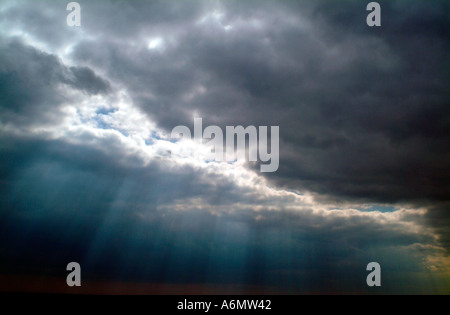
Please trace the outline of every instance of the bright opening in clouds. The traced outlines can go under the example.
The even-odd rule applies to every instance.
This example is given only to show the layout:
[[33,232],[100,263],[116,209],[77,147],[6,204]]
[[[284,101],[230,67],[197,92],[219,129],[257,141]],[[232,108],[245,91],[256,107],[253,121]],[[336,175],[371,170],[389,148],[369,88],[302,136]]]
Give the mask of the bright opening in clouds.
[[[366,1],[81,1],[81,27],[67,26],[66,1],[3,1],[0,7],[0,277],[66,277],[66,264],[76,260],[82,267],[84,281],[144,283],[152,285],[152,292],[165,292],[171,286],[184,293],[374,293],[366,283],[368,262],[377,262],[382,266],[383,286],[376,293],[450,293],[449,174],[449,108],[448,1],[379,1],[383,9],[383,26],[377,29],[366,26]],[[261,161],[215,161],[207,141],[170,138],[173,127],[186,126],[194,132],[194,117],[203,117],[203,126],[279,126],[279,168],[273,173],[260,173]],[[12,290],[1,283],[0,290]]]

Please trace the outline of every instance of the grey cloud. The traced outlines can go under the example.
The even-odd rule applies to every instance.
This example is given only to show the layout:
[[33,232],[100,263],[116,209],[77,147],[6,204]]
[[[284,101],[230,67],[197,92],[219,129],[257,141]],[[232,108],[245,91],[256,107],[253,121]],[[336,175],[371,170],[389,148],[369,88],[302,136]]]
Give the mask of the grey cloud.
[[[282,145],[280,171],[270,176],[277,183],[348,198],[364,198],[377,201],[402,201],[412,199],[446,200],[449,192],[447,173],[448,150],[442,150],[448,141],[448,71],[447,42],[443,32],[449,23],[444,17],[449,5],[440,1],[427,6],[420,2],[409,5],[396,2],[383,4],[386,23],[382,30],[369,29],[364,22],[365,8],[359,0],[337,5],[323,1],[316,4],[302,2],[276,5],[268,2],[227,2],[222,5],[224,16],[222,22],[203,25],[196,23],[195,15],[159,33],[164,38],[176,33],[176,44],[167,46],[163,53],[147,51],[144,44],[133,52],[108,38],[101,44],[89,41],[79,42],[72,55],[80,61],[105,67],[113,79],[126,84],[135,102],[168,131],[178,124],[191,125],[193,113],[200,113],[206,120],[218,125],[280,125]],[[154,23],[152,19],[137,19],[130,22],[138,29]],[[185,98],[200,85],[206,90],[191,98]],[[411,23],[427,32],[405,31]],[[227,32],[220,26],[228,23],[238,29]],[[305,29],[300,23],[302,19],[311,25]],[[260,26],[252,24],[252,19],[262,22]],[[430,30],[430,21],[437,21]]]
[[4,121],[23,123],[29,123],[47,121],[54,121],[58,115],[58,111],[61,104],[68,100],[64,92],[58,90],[59,85],[64,84],[88,94],[104,94],[110,92],[110,83],[99,77],[92,69],[85,67],[66,67],[57,56],[40,51],[24,44],[17,40],[11,40],[3,39],[0,46],[1,59],[0,64],[0,91],[2,95],[0,102]]
[[[430,209],[426,217],[406,219],[431,227],[440,238],[435,244],[427,234],[414,234],[392,225],[384,226],[363,218],[323,220],[307,211],[298,214],[279,207],[283,211],[237,211],[239,203],[269,207],[261,200],[229,180],[215,177],[193,168],[171,169],[167,164],[155,162],[145,168],[122,150],[117,138],[103,139],[95,145],[71,145],[64,142],[2,137],[0,161],[1,219],[2,270],[30,271],[30,259],[39,273],[50,265],[54,270],[73,254],[86,264],[90,275],[118,276],[153,281],[231,281],[261,284],[295,283],[289,287],[296,292],[336,290],[346,282],[345,292],[359,291],[366,261],[381,259],[390,278],[402,283],[415,273],[413,292],[422,293],[433,285],[421,275],[427,272],[409,247],[415,244],[434,244],[448,250],[449,142],[448,73],[448,1],[383,1],[383,28],[370,30],[365,24],[365,3],[357,0],[335,3],[328,1],[228,1],[220,4],[224,15],[204,24],[198,23],[213,7],[205,2],[83,2],[83,33],[93,36],[89,39],[66,27],[59,32],[41,22],[58,23],[60,5],[20,6],[9,10],[8,20],[54,48],[74,45],[70,57],[77,66],[67,67],[54,55],[44,53],[15,41],[0,44],[0,105],[3,121],[31,124],[54,111],[65,98],[56,88],[59,84],[90,94],[111,92],[114,84],[125,87],[133,102],[168,132],[178,124],[191,125],[194,112],[202,114],[205,124],[228,125],[280,125],[280,171],[267,177],[277,188],[313,191],[320,202],[364,201],[390,203],[402,202]],[[158,206],[170,206],[177,202],[187,206],[196,197],[204,207],[227,209],[219,216],[197,209],[185,213],[157,211]],[[163,50],[147,50],[148,40],[159,35],[165,40]],[[393,284],[385,292],[404,292]],[[46,253],[44,261],[35,259],[37,253]],[[107,147],[114,155],[98,149]],[[235,27],[226,32],[227,24]]]
[[80,90],[83,90],[90,94],[96,94],[105,93],[110,90],[110,83],[97,76],[93,70],[86,67],[70,67],[70,70],[74,76],[74,80],[68,83]]
[[50,0],[36,1],[18,1],[4,0],[2,6],[3,10],[0,13],[0,19],[2,27],[2,31],[12,30],[13,31],[25,31],[30,38],[41,42],[48,46],[57,47],[62,47],[69,41],[74,39],[77,34],[76,30],[67,26],[66,21],[67,12],[66,9],[68,2],[64,1],[54,1]]
[[[449,143],[448,70],[448,3],[441,1],[430,2],[383,2],[383,28],[370,30],[364,23],[366,15],[365,4],[359,1],[335,4],[323,1],[315,4],[303,2],[276,5],[268,2],[229,2],[223,5],[223,24],[200,25],[185,20],[184,32],[177,32],[177,45],[167,47],[162,55],[141,49],[132,57],[115,44],[97,49],[93,42],[81,42],[73,52],[76,59],[93,63],[101,62],[102,50],[108,52],[115,67],[109,73],[118,80],[126,82],[135,102],[163,127],[169,130],[178,124],[191,125],[193,113],[200,113],[207,123],[221,125],[280,125],[281,158],[279,171],[268,178],[281,187],[309,190],[333,200],[353,199],[380,202],[407,202],[427,205],[430,209],[430,223],[434,224],[436,216],[442,222],[448,222],[448,211],[436,211],[434,204],[447,200],[449,195]],[[247,20],[248,25],[235,31],[226,32],[219,26]],[[206,92],[188,100],[183,97],[202,85]],[[286,17],[297,17],[310,24],[306,30],[301,23],[287,23]],[[448,229],[437,228],[443,240],[448,239]],[[251,24],[252,19],[268,23],[257,28]],[[168,36],[174,30],[162,31],[161,36]]]
[[[31,138],[2,138],[1,173],[0,243],[3,249],[0,255],[0,267],[3,272],[35,273],[62,276],[61,266],[69,259],[79,261],[83,266],[83,274],[86,279],[111,279],[131,281],[198,283],[243,283],[297,293],[337,291],[351,293],[362,293],[365,289],[359,283],[365,276],[364,267],[366,262],[375,258],[382,263],[385,277],[402,281],[412,272],[420,275],[426,271],[421,263],[407,247],[416,244],[430,244],[430,236],[411,233],[407,230],[377,223],[369,218],[324,218],[307,211],[255,211],[251,208],[234,211],[235,205],[242,201],[254,204],[242,191],[232,189],[233,183],[209,177],[217,185],[210,185],[201,173],[185,168],[172,169],[156,161],[142,169],[125,165],[95,149],[71,145],[60,141],[49,142]],[[224,205],[230,209],[218,215],[205,210],[172,211],[170,205],[175,199],[189,205],[189,198],[201,198],[204,206]],[[423,285],[408,290],[413,293],[423,293],[431,284],[417,276],[409,280]],[[405,292],[394,280],[385,285],[383,293]],[[165,204],[170,206],[162,211],[156,207]],[[339,284],[342,279],[346,279],[345,284]]]

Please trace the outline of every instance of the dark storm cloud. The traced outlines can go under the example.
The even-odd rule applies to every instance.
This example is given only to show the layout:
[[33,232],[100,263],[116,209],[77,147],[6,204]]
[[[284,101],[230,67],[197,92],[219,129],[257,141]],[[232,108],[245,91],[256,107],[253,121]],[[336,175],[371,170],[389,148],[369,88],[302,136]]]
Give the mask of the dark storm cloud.
[[[1,201],[0,224],[0,265],[3,273],[43,273],[50,275],[63,276],[65,262],[75,260],[82,264],[84,279],[112,279],[172,283],[242,283],[266,287],[282,288],[288,292],[362,292],[361,279],[365,279],[364,264],[375,258],[382,264],[385,277],[392,280],[385,284],[384,292],[404,292],[395,283],[405,281],[409,273],[422,273],[425,269],[406,247],[412,244],[429,242],[431,236],[416,234],[374,221],[372,217],[334,218],[313,216],[310,211],[258,211],[258,220],[252,209],[226,212],[218,216],[203,210],[181,212],[156,209],[158,205],[169,204],[174,199],[190,197],[206,198],[201,204],[228,204],[216,198],[239,201],[238,191],[227,193],[232,183],[209,177],[210,181],[219,182],[218,186],[208,185],[202,175],[189,169],[170,169],[167,164],[161,166],[157,161],[146,167],[136,168],[119,163],[95,149],[33,139],[11,139],[2,141],[1,171],[2,177]],[[423,284],[408,292],[426,293],[420,289],[430,285],[425,279],[414,278],[415,283]]]
[[[280,170],[268,177],[277,188],[313,191],[317,200],[401,202],[429,208],[428,215],[403,215],[400,221],[372,216],[321,216],[307,208],[294,212],[283,198],[265,198],[223,176],[211,174],[197,167],[172,165],[160,157],[148,163],[130,153],[119,135],[84,132],[53,141],[36,135],[19,136],[5,132],[0,135],[0,264],[2,272],[59,274],[68,260],[81,261],[86,276],[187,283],[227,282],[286,286],[296,292],[361,291],[367,261],[380,261],[390,282],[384,292],[402,292],[401,283],[412,283],[411,293],[425,293],[435,283],[429,279],[414,246],[428,253],[428,244],[449,250],[448,182],[449,167],[448,2],[383,2],[383,28],[370,30],[365,23],[365,1],[297,1],[226,1],[215,7],[211,2],[189,1],[82,1],[82,28],[65,27],[65,2],[33,2],[1,10],[2,20],[7,22],[0,48],[0,121],[18,126],[57,122],[63,117],[59,110],[61,104],[79,100],[69,94],[73,89],[87,96],[112,93],[115,85],[125,89],[133,102],[167,132],[180,123],[191,127],[193,114],[204,116],[204,124],[229,125],[280,125]],[[15,27],[27,33],[29,44],[5,38]],[[57,56],[64,51],[75,65],[68,65]],[[161,45],[149,50],[149,42],[160,37]],[[42,43],[46,53],[32,43]],[[417,222],[425,224],[416,233]]]
[[67,81],[69,84],[78,89],[83,90],[90,94],[94,94],[103,93],[107,92],[110,88],[109,83],[98,76],[97,76],[93,70],[86,67],[70,67],[70,71],[71,71],[75,79]]
[[88,94],[108,93],[110,87],[109,83],[96,75],[94,71],[86,67],[67,67],[61,63],[57,56],[45,53],[24,44],[17,40],[1,40],[0,45],[0,92],[2,96],[0,100],[0,106],[2,113],[2,121],[9,122],[25,123],[29,124],[56,120],[58,116],[59,106],[68,99],[58,89],[60,84],[64,84]]
[[[449,93],[448,89],[447,20],[448,4],[444,2],[383,3],[383,27],[379,30],[365,26],[365,6],[359,0],[336,4],[325,1],[314,4],[306,2],[288,2],[277,5],[267,2],[231,2],[222,3],[222,17],[208,16],[206,11],[199,15],[183,16],[181,26],[153,32],[166,39],[172,35],[176,37],[175,44],[168,43],[162,53],[148,51],[145,44],[131,54],[122,44],[106,38],[102,44],[86,41],[78,44],[73,54],[79,61],[107,67],[110,75],[128,86],[134,100],[167,131],[179,124],[191,125],[193,113],[201,114],[206,120],[219,125],[280,125],[282,144],[280,170],[272,176],[277,183],[300,187],[335,196],[363,198],[386,202],[420,199],[446,199],[449,193],[448,178],[448,150],[443,150],[448,142]],[[152,29],[152,18],[130,20],[127,27],[139,30],[145,25]],[[161,7],[162,15],[167,14],[168,7]],[[205,92],[194,94],[200,85]],[[227,31],[223,28],[228,25],[236,28]],[[160,22],[155,21],[156,31]]]
[[[310,190],[337,200],[351,198],[383,202],[415,202],[428,204],[449,199],[449,137],[448,40],[448,4],[444,2],[383,3],[383,27],[378,30],[365,26],[365,3],[358,1],[337,4],[323,1],[316,4],[302,2],[268,3],[227,2],[223,6],[223,19],[198,26],[199,17],[186,22],[188,31],[177,32],[177,43],[166,47],[164,53],[148,52],[145,47],[131,56],[116,43],[101,47],[91,42],[80,42],[73,55],[79,60],[95,64],[106,64],[102,57],[109,54],[108,63],[111,76],[129,83],[133,98],[151,117],[168,130],[179,124],[191,126],[193,113],[205,117],[205,124],[230,125],[279,125],[281,132],[281,156],[280,169],[269,177],[278,185]],[[445,240],[450,220],[447,210],[436,214],[446,228],[439,230]],[[206,90],[190,99],[185,96],[195,92],[199,85]],[[229,24],[237,29],[227,32],[222,28]],[[292,17],[298,24],[285,22],[286,17]],[[266,24],[251,24],[252,19]],[[306,30],[301,21],[310,25]]]

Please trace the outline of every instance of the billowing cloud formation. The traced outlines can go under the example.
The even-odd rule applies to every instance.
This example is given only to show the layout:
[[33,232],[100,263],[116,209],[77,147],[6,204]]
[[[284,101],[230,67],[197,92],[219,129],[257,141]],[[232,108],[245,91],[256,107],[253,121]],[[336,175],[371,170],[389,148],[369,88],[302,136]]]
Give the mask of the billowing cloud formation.
[[[98,1],[82,2],[82,25],[79,29],[66,26],[65,2],[25,1],[5,1],[0,9],[0,128],[1,132],[0,195],[0,269],[3,274],[64,274],[67,261],[79,261],[87,278],[164,283],[231,285],[239,291],[250,287],[271,292],[371,292],[365,283],[367,262],[378,261],[383,267],[383,292],[390,293],[446,293],[449,279],[448,152],[448,4],[444,2],[383,2],[383,28],[371,30],[365,23],[365,3],[358,1],[339,2],[226,1],[217,3],[197,1]],[[280,171],[263,178],[255,164],[208,162],[204,146],[184,141],[174,142],[169,138],[170,130],[180,124],[191,126],[195,115],[214,125],[280,125]]]

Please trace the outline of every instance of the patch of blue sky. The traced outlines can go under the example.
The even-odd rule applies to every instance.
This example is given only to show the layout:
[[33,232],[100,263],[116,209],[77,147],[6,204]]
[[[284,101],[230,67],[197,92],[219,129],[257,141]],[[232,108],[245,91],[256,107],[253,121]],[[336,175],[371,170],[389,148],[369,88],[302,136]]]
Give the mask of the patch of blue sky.
[[156,132],[152,131],[149,137],[150,138],[145,139],[145,144],[148,146],[153,145],[156,141],[161,140],[168,141],[174,143],[177,141],[171,141],[174,139],[166,139],[162,137]]
[[383,212],[381,213],[394,212],[399,210],[399,209],[392,205],[369,205],[368,207],[358,208],[356,209],[360,211],[371,212]]
[[128,137],[129,135],[127,131],[119,128],[115,127],[109,123],[104,120],[103,117],[109,116],[102,113],[100,115],[99,113],[93,118],[94,120],[97,128],[107,130],[115,130],[121,133],[123,136]]
[[117,111],[118,111],[118,108],[111,108],[101,107],[103,108],[99,108],[96,112],[97,115],[108,115]]

